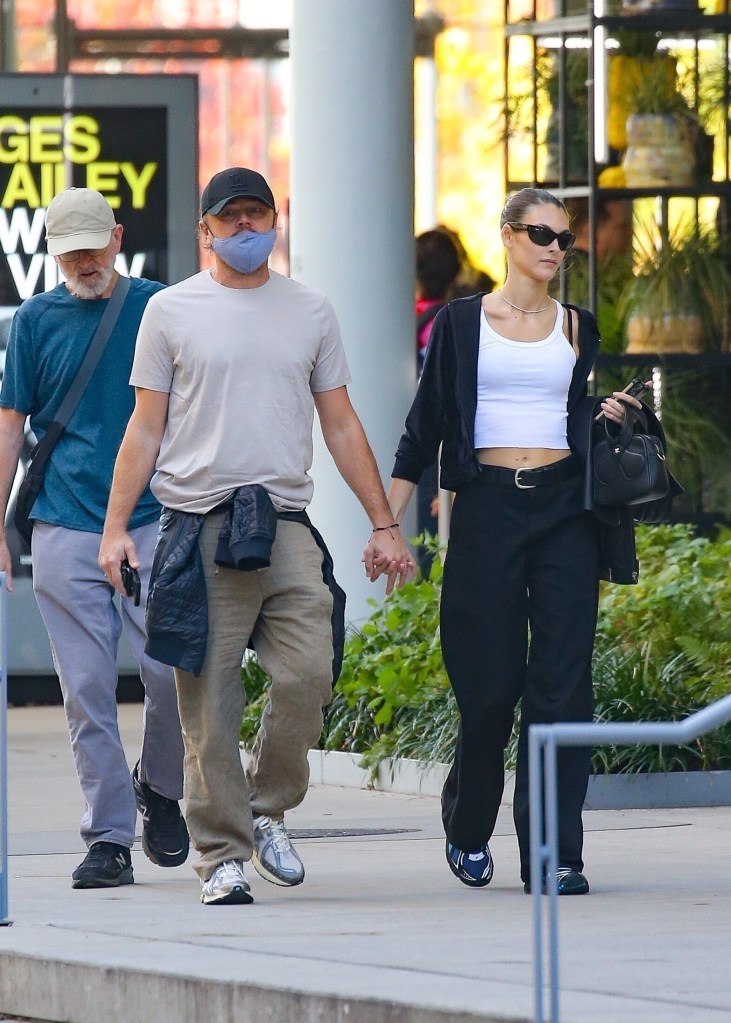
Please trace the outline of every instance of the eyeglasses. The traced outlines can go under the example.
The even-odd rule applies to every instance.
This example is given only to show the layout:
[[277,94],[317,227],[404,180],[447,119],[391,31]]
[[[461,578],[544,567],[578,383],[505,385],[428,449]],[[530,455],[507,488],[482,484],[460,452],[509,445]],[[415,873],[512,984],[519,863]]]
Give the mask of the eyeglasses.
[[103,256],[107,251],[110,245],[108,245],[100,249],[94,249],[74,250],[58,255],[58,259],[65,263],[71,263],[78,262],[81,258],[83,254],[91,258],[97,258]]
[[271,208],[260,204],[250,204],[238,206],[235,204],[230,204],[226,206],[216,215],[217,219],[225,221],[236,220],[243,216],[246,219],[253,221],[259,221],[265,218],[268,214],[272,212]]
[[544,226],[527,224],[520,222],[506,222],[515,230],[520,230],[527,231],[530,240],[535,244],[542,247],[547,247],[556,240],[561,251],[566,251],[576,242],[576,236],[571,231],[565,230],[558,233]]

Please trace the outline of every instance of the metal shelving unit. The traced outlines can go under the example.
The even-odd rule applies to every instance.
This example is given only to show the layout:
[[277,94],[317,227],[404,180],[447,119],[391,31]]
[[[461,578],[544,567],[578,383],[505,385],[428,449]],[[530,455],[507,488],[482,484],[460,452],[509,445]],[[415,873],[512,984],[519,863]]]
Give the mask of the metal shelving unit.
[[[641,187],[598,187],[598,175],[605,166],[618,166],[622,153],[607,149],[608,67],[615,33],[625,29],[656,35],[659,49],[692,54],[688,64],[694,69],[694,103],[697,111],[702,86],[699,55],[715,44],[724,76],[718,83],[720,104],[731,115],[731,88],[729,68],[729,41],[731,37],[731,0],[725,0],[724,12],[708,14],[689,5],[685,9],[671,8],[607,13],[611,0],[586,0],[585,10],[579,10],[580,0],[506,0],[504,49],[506,194],[526,186],[546,187],[562,198],[586,198],[588,207],[587,297],[581,303],[597,313],[596,213],[602,199],[623,199],[634,203],[654,199],[654,217],[662,229],[668,226],[671,204],[683,199],[698,223],[700,205],[707,199],[718,201],[717,216],[721,234],[731,238],[731,116],[718,119],[723,124],[715,139],[715,161],[689,185]],[[714,403],[719,426],[725,425],[723,408],[731,407],[731,323],[726,324],[724,350],[689,354],[635,352],[600,355],[597,361],[596,386],[600,392],[602,375],[627,365],[627,374],[646,365],[664,374],[698,370],[725,398]],[[571,55],[579,52],[585,55],[585,118],[577,117],[576,83],[577,67],[583,70],[584,63]],[[561,281],[561,296],[565,301],[568,283]],[[522,155],[522,163],[513,158],[515,149]],[[533,177],[525,181],[526,169]],[[556,16],[540,17],[546,11]]]

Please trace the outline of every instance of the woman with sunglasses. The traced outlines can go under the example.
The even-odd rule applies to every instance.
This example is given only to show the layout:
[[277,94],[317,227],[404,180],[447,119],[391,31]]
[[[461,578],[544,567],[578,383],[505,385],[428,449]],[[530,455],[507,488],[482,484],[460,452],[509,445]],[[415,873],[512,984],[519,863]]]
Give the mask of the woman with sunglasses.
[[[442,792],[447,865],[469,887],[484,887],[492,879],[493,863],[489,846],[504,789],[504,750],[511,734],[515,706],[522,697],[522,727],[519,741],[514,808],[524,890],[530,891],[527,737],[529,724],[592,719],[591,665],[597,613],[600,564],[597,522],[585,507],[582,463],[569,444],[571,416],[586,396],[588,379],[600,342],[592,313],[552,301],[547,290],[575,240],[563,202],[545,190],[525,188],[507,200],[499,225],[507,260],[507,278],[499,291],[451,301],[436,317],[419,387],[398,448],[389,497],[396,522],[401,519],[418,478],[441,446],[441,486],[455,492],[444,571],[440,623],[443,658],[461,717],[454,762]],[[559,894],[586,894],[590,887],[583,873],[581,812],[588,781],[590,753],[586,748],[559,751]],[[601,403],[603,414],[618,424],[624,420],[624,402],[640,407],[635,399],[616,393]]]

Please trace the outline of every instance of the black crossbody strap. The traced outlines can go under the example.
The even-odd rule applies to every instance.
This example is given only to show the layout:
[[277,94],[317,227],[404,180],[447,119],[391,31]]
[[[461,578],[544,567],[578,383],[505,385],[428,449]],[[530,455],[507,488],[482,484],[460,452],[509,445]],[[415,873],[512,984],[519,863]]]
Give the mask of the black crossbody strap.
[[573,324],[572,307],[568,305],[562,305],[567,314],[568,322],[567,324],[568,328],[568,340],[573,349]]
[[46,466],[53,451],[89,382],[114,327],[130,287],[130,279],[120,277],[114,289],[77,374],[62,402],[54,419],[32,451],[30,462],[17,494],[14,515],[14,523],[21,536],[30,544],[33,525],[30,515],[36,499],[42,488]]
[[109,338],[113,330],[130,287],[130,278],[119,277],[75,379],[64,398],[54,418],[54,422],[58,423],[62,428],[67,425],[97,366]]

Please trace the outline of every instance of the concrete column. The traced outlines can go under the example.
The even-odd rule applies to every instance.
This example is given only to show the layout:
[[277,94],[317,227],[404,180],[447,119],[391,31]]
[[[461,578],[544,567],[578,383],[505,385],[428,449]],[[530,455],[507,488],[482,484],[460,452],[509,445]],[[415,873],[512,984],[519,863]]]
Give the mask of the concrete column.
[[[414,325],[413,176],[413,1],[401,0],[294,0],[290,45],[292,113],[291,214],[291,272],[295,278],[327,294],[338,313],[353,381],[348,390],[373,448],[387,489],[395,450],[416,384]],[[355,623],[370,614],[367,597],[380,597],[384,587],[367,582],[360,559],[371,527],[359,504],[337,472],[316,427],[314,464],[315,496],[310,513],[333,553],[337,578],[348,594],[347,620]],[[413,513],[406,525],[407,536],[415,531]]]

